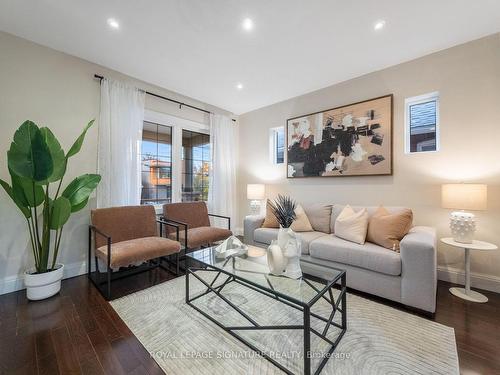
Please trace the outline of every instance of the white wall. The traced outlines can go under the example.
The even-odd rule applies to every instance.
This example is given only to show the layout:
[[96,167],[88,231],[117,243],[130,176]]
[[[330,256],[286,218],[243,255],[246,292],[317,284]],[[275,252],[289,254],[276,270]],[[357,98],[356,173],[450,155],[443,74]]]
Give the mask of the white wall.
[[[238,181],[240,216],[238,227],[249,207],[245,194],[246,183],[267,183],[268,196],[273,197],[279,192],[289,194],[301,202],[348,203],[358,205],[403,205],[413,209],[416,224],[435,226],[440,237],[448,235],[448,211],[440,208],[440,185],[445,182],[464,181],[488,183],[489,192],[488,211],[476,213],[480,222],[476,238],[500,244],[500,52],[500,33],[398,65],[269,106],[240,116],[239,136],[241,140]],[[285,125],[286,119],[297,116],[380,96],[394,93],[394,171],[393,176],[290,179],[286,179],[284,165],[275,166],[270,163],[268,144],[269,128]],[[404,98],[440,91],[441,152],[408,155],[404,153]],[[474,251],[472,261],[473,285],[500,291],[500,251],[479,253]],[[438,254],[441,279],[460,280],[463,264],[463,252],[440,244]]]
[[[224,111],[151,85],[136,80],[105,68],[10,35],[0,31],[0,178],[10,181],[7,166],[6,154],[15,131],[24,120],[31,119],[41,126],[49,126],[61,142],[63,148],[67,150],[90,119],[98,118],[100,97],[98,81],[92,78],[96,74],[129,82],[138,87],[209,110],[224,113]],[[33,265],[25,221],[3,189],[0,194],[0,294],[22,287],[22,281],[19,277],[28,265]],[[75,275],[85,270],[85,265],[87,246],[87,232],[90,208],[95,206],[95,199],[88,207],[71,217],[63,235],[59,260],[67,266],[68,275]],[[65,181],[69,182],[75,177],[84,173],[95,173],[97,160],[97,124],[90,130],[80,153],[71,159]],[[207,114],[187,108],[179,109],[178,105],[147,96],[146,108],[154,111],[167,113],[194,121],[204,123],[208,122]]]

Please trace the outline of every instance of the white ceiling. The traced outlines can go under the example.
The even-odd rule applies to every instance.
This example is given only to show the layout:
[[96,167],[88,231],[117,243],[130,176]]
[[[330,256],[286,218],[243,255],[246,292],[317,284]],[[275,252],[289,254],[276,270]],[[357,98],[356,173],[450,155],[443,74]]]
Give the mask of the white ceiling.
[[[239,114],[442,49],[500,31],[500,0],[494,0],[289,0],[52,0],[1,0],[0,5],[0,29],[13,34],[108,67],[126,74]],[[241,23],[245,17],[253,18],[255,29],[249,33],[242,30]],[[106,23],[110,16],[120,21],[120,30],[111,30]],[[375,32],[372,25],[380,19],[386,20],[386,28]],[[240,81],[245,88],[239,92],[235,87]]]

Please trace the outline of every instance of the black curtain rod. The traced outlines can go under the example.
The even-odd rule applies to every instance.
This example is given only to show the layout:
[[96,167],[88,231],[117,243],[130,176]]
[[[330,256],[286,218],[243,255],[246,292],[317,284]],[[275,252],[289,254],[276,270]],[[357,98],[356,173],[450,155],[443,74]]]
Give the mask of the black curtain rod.
[[[163,96],[147,91],[145,91],[145,93],[151,96],[158,98],[178,104],[179,104],[180,108],[183,106],[209,114],[213,114],[213,113],[209,111],[189,104],[182,102]],[[101,81],[105,77],[95,74],[94,73],[94,78],[98,79]],[[237,121],[234,119],[232,119],[232,121]]]

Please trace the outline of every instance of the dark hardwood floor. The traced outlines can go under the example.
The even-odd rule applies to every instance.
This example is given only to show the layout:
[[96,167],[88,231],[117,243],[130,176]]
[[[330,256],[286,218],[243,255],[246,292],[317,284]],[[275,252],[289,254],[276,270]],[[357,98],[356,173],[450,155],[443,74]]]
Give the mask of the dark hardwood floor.
[[[0,296],[0,374],[162,374],[163,372],[111,307],[84,276],[64,280],[60,294],[44,301],[28,302],[23,291]],[[439,282],[437,311],[432,320],[455,328],[461,372],[465,374],[500,374],[500,294],[485,292],[490,300],[487,304],[477,304],[464,301],[453,296],[447,291],[451,284]],[[161,269],[157,269],[151,272],[139,274],[126,279],[116,281],[114,291],[119,296],[171,279],[173,275]]]

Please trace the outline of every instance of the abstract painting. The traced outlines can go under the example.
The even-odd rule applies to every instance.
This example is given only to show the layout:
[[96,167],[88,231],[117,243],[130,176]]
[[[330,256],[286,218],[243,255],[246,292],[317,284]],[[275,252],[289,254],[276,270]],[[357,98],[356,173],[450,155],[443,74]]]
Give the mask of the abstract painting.
[[392,94],[377,98],[298,117],[287,120],[287,178],[345,176],[388,175],[392,174]]

